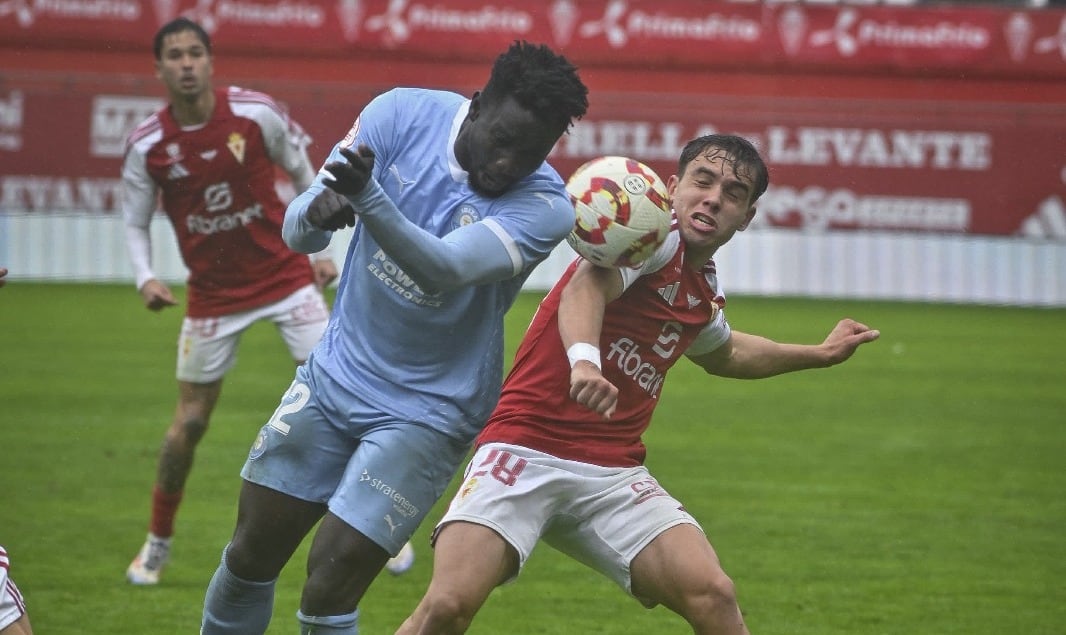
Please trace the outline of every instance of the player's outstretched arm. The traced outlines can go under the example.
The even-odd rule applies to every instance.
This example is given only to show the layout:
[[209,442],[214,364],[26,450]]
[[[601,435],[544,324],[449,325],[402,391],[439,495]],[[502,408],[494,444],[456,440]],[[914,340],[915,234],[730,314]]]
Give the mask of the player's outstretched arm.
[[860,345],[876,340],[880,333],[857,321],[847,318],[838,322],[821,344],[809,345],[776,342],[767,338],[734,330],[730,338],[722,346],[704,355],[691,357],[692,361],[704,368],[708,373],[719,376],[744,379],[757,379],[805,369],[829,367],[843,362],[850,358]]
[[414,224],[403,215],[372,175],[374,152],[365,145],[360,145],[357,151],[339,147],[334,150],[319,176],[324,186],[341,194],[350,202],[359,218],[362,230],[368,232],[389,256],[425,291],[437,292],[509,279],[521,271],[499,237],[482,222],[473,223],[439,237]]

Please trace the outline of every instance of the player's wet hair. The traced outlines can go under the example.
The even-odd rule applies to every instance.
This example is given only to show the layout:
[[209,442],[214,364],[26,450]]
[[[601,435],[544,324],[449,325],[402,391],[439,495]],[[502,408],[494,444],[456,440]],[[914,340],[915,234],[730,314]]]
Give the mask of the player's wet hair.
[[154,54],[157,61],[161,59],[163,44],[164,40],[167,36],[185,31],[192,31],[202,43],[210,56],[212,49],[210,38],[206,31],[197,23],[186,17],[178,17],[162,26],[155,35],[153,46]]
[[514,98],[521,106],[556,129],[560,135],[566,131],[575,119],[579,119],[586,113],[588,106],[588,90],[577,74],[577,68],[564,57],[555,53],[545,45],[537,45],[522,41],[516,41],[496,59],[489,79],[481,92],[483,101],[496,102],[509,96]]
[[694,139],[687,143],[680,155],[677,174],[683,176],[689,163],[698,157],[719,150],[725,153],[724,160],[731,165],[736,175],[751,178],[752,190],[749,204],[754,203],[767,189],[769,182],[768,168],[754,145],[746,139],[737,135],[709,134]]

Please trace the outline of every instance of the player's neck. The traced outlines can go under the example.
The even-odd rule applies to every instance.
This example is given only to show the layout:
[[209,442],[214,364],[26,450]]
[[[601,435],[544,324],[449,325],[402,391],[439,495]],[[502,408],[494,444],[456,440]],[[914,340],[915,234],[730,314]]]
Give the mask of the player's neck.
[[171,103],[171,113],[177,123],[182,127],[199,125],[208,122],[213,112],[216,101],[214,91],[209,89],[190,99],[174,99]]
[[712,258],[718,247],[716,247],[699,250],[688,248],[685,253],[685,266],[694,271],[700,271]]

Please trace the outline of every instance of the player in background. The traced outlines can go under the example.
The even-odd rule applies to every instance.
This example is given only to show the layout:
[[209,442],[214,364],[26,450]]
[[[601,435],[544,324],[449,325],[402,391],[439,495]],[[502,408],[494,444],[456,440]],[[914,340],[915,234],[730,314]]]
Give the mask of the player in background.
[[309,184],[315,175],[306,152],[307,136],[267,95],[235,88],[213,89],[211,41],[200,25],[180,17],[162,27],[154,37],[156,74],[166,87],[170,104],[141,123],[129,136],[122,172],[123,191],[121,203],[126,229],[126,240],[138,288],[146,307],[154,312],[178,304],[170,289],[152,273],[149,225],[158,200],[172,223],[188,271],[188,305],[179,340],[177,365],[178,403],[159,455],[147,540],[127,570],[128,581],[140,585],[157,584],[169,554],[174,521],[197,444],[204,435],[221,390],[223,376],[236,361],[236,348],[242,332],[258,319],[276,323],[296,363],[302,363],[323,332],[329,312],[320,289],[336,277],[336,267],[330,258],[319,255],[312,265],[307,256],[290,250],[279,236],[285,208],[275,191],[276,166],[283,168],[299,191]]
[[358,220],[327,331],[254,444],[244,469],[235,531],[207,591],[201,633],[263,634],[271,618],[274,587],[280,571],[309,531],[321,520],[311,545],[298,619],[302,633],[358,633],[358,603],[391,554],[398,552],[445,489],[498,399],[502,380],[504,316],[530,272],[574,227],[574,211],[559,175],[544,161],[556,142],[587,109],[587,90],[572,64],[546,47],[518,41],[496,59],[486,85],[469,99],[448,91],[401,88],[378,95],[360,113],[348,135],[334,149],[312,186],[289,205],[283,232],[292,248],[308,253],[323,248],[334,231]]
[[643,465],[646,451],[641,438],[649,424],[668,370],[683,354],[711,375],[751,379],[842,363],[863,343],[876,339],[879,333],[849,319],[841,320],[820,345],[785,344],[730,329],[723,310],[725,301],[711,256],[754,218],[756,201],[769,184],[768,170],[756,150],[748,141],[733,135],[711,135],[692,140],[681,153],[677,174],[667,181],[675,216],[672,232],[653,256],[637,268],[605,269],[578,258],[543,300],[518,350],[498,406],[480,436],[464,480],[435,532],[434,570],[428,591],[398,633],[464,633],[494,587],[515,578],[540,539],[605,575],[649,608],[661,603],[687,620],[696,634],[747,634],[732,583],[698,523],[651,475]]
[[[32,629],[24,600],[18,588],[9,575],[10,564],[8,554],[2,545],[0,545],[0,635],[32,635]],[[0,268],[0,286],[3,286],[6,269]]]

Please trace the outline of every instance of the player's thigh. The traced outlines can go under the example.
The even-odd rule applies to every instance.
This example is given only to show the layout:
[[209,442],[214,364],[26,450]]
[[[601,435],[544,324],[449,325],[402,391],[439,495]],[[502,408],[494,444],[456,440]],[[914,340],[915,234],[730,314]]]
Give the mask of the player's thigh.
[[439,527],[435,533],[433,574],[427,595],[439,595],[461,599],[460,604],[475,609],[483,604],[492,590],[516,576],[519,569],[518,554],[514,547],[493,529],[482,525],[465,521],[452,521]]
[[305,361],[322,336],[329,319],[329,310],[321,291],[313,284],[302,288],[273,306],[271,310],[271,319],[276,325],[294,360],[299,363]]
[[659,536],[671,528],[681,525],[689,525],[702,534],[695,519],[642,467],[623,469],[586,466],[585,489],[571,500],[567,513],[572,522],[556,522],[544,539],[554,547],[600,572],[647,605],[649,601],[634,592],[631,565],[640,553]]
[[356,417],[373,421],[360,436],[358,446],[349,461],[341,482],[329,502],[330,511],[393,555],[398,553],[443,493],[469,449],[470,443],[467,439],[455,439],[429,427],[369,411]]
[[322,382],[329,379],[316,377],[307,364],[296,368],[296,375],[274,413],[257,435],[241,473],[245,480],[303,500],[318,503],[326,503],[338,487],[351,457],[360,443],[357,433],[348,428],[345,412],[336,412],[324,399]]
[[659,534],[634,557],[631,565],[632,591],[633,595],[648,605],[661,604],[676,610],[685,605],[685,598],[722,586],[727,580],[714,550],[703,531],[696,525],[684,523],[670,527]]
[[178,341],[176,376],[179,381],[194,383],[208,383],[220,380],[237,361],[237,347],[242,333],[255,321],[247,312],[227,316],[203,318],[193,318],[186,316],[183,321]]
[[517,560],[505,581],[516,576],[529,557],[555,512],[572,495],[575,477],[566,468],[566,463],[554,457],[524,447],[500,443],[489,443],[478,448],[465,470],[463,480],[438,525],[439,532],[455,521],[458,527],[465,523],[486,527],[501,538],[515,553]]

